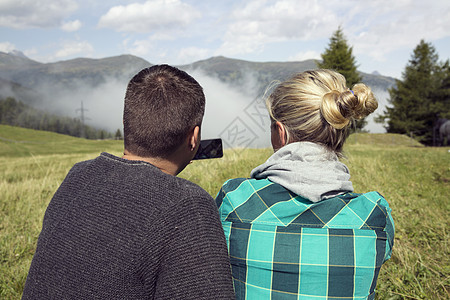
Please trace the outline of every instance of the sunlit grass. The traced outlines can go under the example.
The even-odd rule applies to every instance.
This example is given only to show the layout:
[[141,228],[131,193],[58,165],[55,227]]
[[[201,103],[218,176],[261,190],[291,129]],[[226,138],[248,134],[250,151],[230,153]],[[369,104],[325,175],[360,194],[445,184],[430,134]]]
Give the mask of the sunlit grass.
[[[449,233],[450,157],[449,148],[426,148],[404,136],[359,134],[350,137],[345,148],[346,158],[342,160],[349,166],[356,192],[378,191],[385,196],[393,210],[396,232],[393,256],[382,268],[377,287],[378,299],[449,299]],[[0,140],[0,258],[2,263],[0,269],[0,299],[20,299],[27,272],[33,255],[45,210],[52,196],[73,164],[79,161],[95,158],[102,150],[120,156],[122,152],[122,141],[90,141],[43,132],[0,126],[0,136],[10,141]],[[180,175],[200,185],[214,197],[225,180],[237,177],[248,177],[252,169],[266,160],[272,153],[272,149],[234,149],[225,151],[224,157],[220,159],[196,161],[189,165]]]
[[123,148],[123,143],[115,140],[88,140],[50,132],[15,127],[4,125],[0,125],[0,156],[17,157],[27,157],[39,155],[44,155],[86,153],[99,153],[108,150],[114,152],[121,152]]
[[345,161],[351,170],[352,178],[356,191],[365,192],[375,189],[385,196],[393,210],[392,214],[396,225],[395,243],[392,259],[382,268],[377,290],[379,299],[449,299],[450,268],[449,263],[449,219],[450,203],[447,198],[450,193],[450,154],[448,148],[415,148],[400,146],[392,148],[388,147],[364,145],[350,145],[346,148],[349,158]]

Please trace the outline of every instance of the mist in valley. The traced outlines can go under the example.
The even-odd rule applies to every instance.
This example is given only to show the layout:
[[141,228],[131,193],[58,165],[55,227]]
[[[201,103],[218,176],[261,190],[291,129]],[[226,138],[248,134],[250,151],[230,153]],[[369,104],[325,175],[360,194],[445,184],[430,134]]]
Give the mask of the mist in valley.
[[[266,87],[260,87],[254,74],[248,73],[237,87],[206,74],[200,68],[186,71],[195,78],[204,89],[206,100],[206,109],[202,129],[202,139],[222,138],[225,148],[261,148],[270,146],[270,139],[269,118],[265,107],[264,98],[261,92]],[[39,109],[55,114],[79,119],[84,118],[85,124],[99,129],[103,129],[114,134],[118,129],[122,130],[123,103],[126,89],[129,79],[112,77],[103,79],[102,83],[94,85],[81,80],[74,80],[70,82],[70,88],[64,88],[47,83],[41,83],[39,87],[33,87],[40,95],[37,101],[31,105]],[[380,89],[374,91],[379,103],[379,107],[376,112],[367,118],[368,124],[364,129],[374,133],[385,133],[383,126],[374,122],[374,117],[383,112],[387,103],[388,92]],[[12,96],[15,92],[9,91]]]

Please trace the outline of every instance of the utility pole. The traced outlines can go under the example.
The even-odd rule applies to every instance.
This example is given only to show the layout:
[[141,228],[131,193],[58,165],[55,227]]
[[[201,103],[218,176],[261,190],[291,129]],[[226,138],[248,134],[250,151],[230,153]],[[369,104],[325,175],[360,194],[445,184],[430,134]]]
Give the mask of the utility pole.
[[81,128],[80,133],[80,137],[85,138],[85,120],[89,118],[85,118],[85,116],[84,112],[89,110],[83,108],[83,103],[81,100],[81,108],[77,109],[76,110],[77,113],[80,112]]

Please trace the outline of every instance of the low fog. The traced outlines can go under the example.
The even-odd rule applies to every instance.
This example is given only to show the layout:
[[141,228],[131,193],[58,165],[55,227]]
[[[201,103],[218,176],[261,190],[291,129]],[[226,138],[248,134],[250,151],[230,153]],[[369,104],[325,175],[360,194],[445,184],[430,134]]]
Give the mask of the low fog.
[[[255,81],[251,75],[238,86],[232,86],[217,79],[206,75],[200,70],[187,71],[203,86],[206,99],[206,109],[202,129],[202,139],[215,138],[219,137],[223,139],[225,148],[236,147],[246,147],[257,148],[270,146],[270,138],[268,134],[268,116],[263,103],[255,96],[257,89]],[[81,105],[83,105],[83,115],[85,124],[114,133],[118,129],[122,129],[123,104],[126,88],[128,82],[119,80],[115,78],[108,78],[103,84],[93,87],[83,82],[71,82],[72,89],[68,90],[57,89],[50,85],[43,85],[36,89],[43,94],[39,105],[33,104],[37,108],[55,114],[81,119]]]
[[383,124],[377,123],[373,120],[378,116],[383,115],[387,105],[388,105],[389,93],[387,90],[378,89],[374,89],[373,92],[378,102],[378,106],[377,110],[366,118],[368,124],[364,127],[364,131],[365,129],[371,133],[386,133],[386,129],[383,126]]
[[[202,138],[205,139],[221,137],[225,148],[258,148],[270,146],[270,139],[269,120],[262,95],[258,95],[258,87],[255,78],[250,73],[240,86],[233,86],[213,77],[205,75],[200,69],[187,71],[203,86],[206,97],[206,109],[202,129]],[[119,80],[115,78],[109,78],[102,84],[92,87],[82,82],[72,82],[71,85],[77,87],[70,90],[58,90],[51,86],[43,86],[38,89],[43,94],[42,99],[46,99],[37,108],[53,113],[74,118],[81,118],[81,106],[83,102],[85,124],[114,133],[118,129],[122,130],[122,124],[123,102],[126,88],[127,80]],[[381,124],[377,124],[373,120],[377,115],[382,113],[387,103],[388,93],[383,90],[373,90],[379,102],[379,107],[375,113],[368,117],[368,125],[364,128],[373,133],[383,133],[386,131]]]
[[200,70],[196,70],[189,73],[203,86],[206,98],[206,107],[204,120],[202,128],[202,138],[205,139],[221,137],[225,148],[235,147],[246,148],[258,148],[270,146],[269,126],[269,118],[261,97],[257,96],[258,88],[254,79],[251,75],[247,76],[239,87],[230,85],[219,80],[206,75]]

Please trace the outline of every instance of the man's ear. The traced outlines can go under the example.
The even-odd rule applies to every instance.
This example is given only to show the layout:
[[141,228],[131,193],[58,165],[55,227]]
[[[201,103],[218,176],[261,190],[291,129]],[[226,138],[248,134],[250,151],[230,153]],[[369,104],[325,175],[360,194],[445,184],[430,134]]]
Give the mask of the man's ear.
[[191,151],[193,151],[195,149],[196,149],[200,142],[200,128],[199,126],[195,126],[191,132],[189,136],[189,146]]

